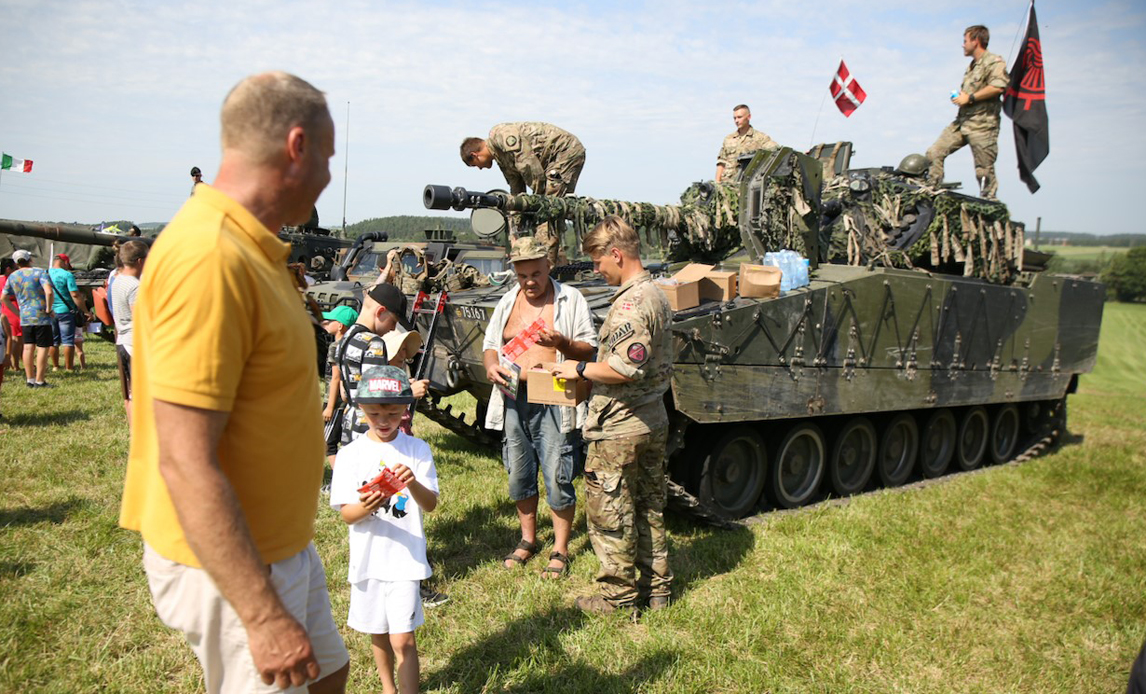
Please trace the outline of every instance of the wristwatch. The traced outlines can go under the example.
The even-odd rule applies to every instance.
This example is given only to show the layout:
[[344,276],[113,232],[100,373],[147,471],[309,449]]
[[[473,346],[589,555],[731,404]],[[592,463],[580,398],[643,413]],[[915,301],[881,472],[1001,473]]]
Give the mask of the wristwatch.
[[586,379],[584,372],[587,365],[587,361],[579,361],[576,367],[576,372],[579,377],[583,379]]
[[974,104],[977,101],[973,92],[968,95],[968,105]]

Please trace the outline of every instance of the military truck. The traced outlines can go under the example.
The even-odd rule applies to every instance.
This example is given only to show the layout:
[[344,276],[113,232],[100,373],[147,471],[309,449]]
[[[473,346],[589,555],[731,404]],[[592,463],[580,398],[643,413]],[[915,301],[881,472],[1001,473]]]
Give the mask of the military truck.
[[[676,312],[673,324],[674,371],[666,401],[671,421],[668,454],[670,496],[695,512],[736,519],[763,509],[798,507],[831,496],[843,496],[1008,460],[1053,440],[1065,427],[1066,397],[1095,363],[1105,290],[1097,281],[1047,273],[1024,262],[1023,226],[1010,220],[1003,204],[928,185],[917,177],[889,167],[851,170],[851,144],[820,147],[809,155],[786,148],[760,151],[744,159],[739,180],[730,185],[702,182],[688,187],[678,205],[470,191],[427,185],[423,201],[429,209],[489,209],[522,216],[518,228],[560,220],[570,221],[577,239],[607,214],[618,214],[638,230],[646,247],[663,248],[667,265],[654,265],[654,272],[672,273],[683,261],[702,260],[732,271],[780,248],[794,249],[809,261],[811,284],[770,298],[735,297]],[[497,435],[480,427],[490,388],[482,363],[482,335],[504,286],[452,292],[428,364],[432,391],[421,410],[459,434],[481,444],[496,444]],[[478,422],[467,422],[440,405],[440,398],[465,390],[479,402]],[[600,325],[613,290],[599,280],[577,281]]]

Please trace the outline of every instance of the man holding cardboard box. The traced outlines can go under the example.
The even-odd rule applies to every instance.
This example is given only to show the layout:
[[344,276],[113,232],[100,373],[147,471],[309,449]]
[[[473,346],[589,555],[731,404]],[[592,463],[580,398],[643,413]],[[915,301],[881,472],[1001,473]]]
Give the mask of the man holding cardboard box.
[[663,512],[666,498],[665,455],[668,421],[664,398],[672,374],[671,327],[673,313],[663,292],[655,285],[640,261],[640,240],[633,228],[617,216],[608,216],[585,237],[582,246],[608,284],[619,287],[599,334],[597,361],[575,363],[568,361],[553,366],[552,375],[572,380],[587,379],[594,385],[583,435],[588,444],[585,468],[588,532],[601,566],[597,579],[601,594],[576,598],[576,606],[588,612],[603,613],[636,608],[642,596],[648,596],[648,609],[657,610],[668,606],[672,582]]
[[[514,239],[510,257],[519,283],[501,298],[490,320],[483,344],[484,362],[490,382],[495,384],[486,414],[486,428],[504,430],[503,459],[509,478],[509,491],[516,504],[523,540],[503,559],[507,569],[524,564],[540,550],[536,537],[539,468],[543,475],[554,527],[554,549],[542,574],[551,579],[567,574],[569,562],[568,549],[576,503],[573,480],[576,476],[580,445],[580,430],[587,409],[584,403],[567,406],[534,403],[527,386],[527,373],[539,364],[591,358],[597,345],[588,304],[579,291],[550,279],[546,247],[532,236]],[[554,380],[545,372],[550,385]]]

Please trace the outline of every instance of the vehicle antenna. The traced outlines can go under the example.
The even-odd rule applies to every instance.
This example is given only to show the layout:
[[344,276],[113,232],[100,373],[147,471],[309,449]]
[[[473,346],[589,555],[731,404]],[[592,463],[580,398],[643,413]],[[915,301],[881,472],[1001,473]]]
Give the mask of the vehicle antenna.
[[348,166],[349,140],[349,128],[350,102],[348,99],[347,104],[346,127],[346,134],[344,150],[344,194],[343,207],[342,230],[343,238],[346,234],[346,210],[347,188]]

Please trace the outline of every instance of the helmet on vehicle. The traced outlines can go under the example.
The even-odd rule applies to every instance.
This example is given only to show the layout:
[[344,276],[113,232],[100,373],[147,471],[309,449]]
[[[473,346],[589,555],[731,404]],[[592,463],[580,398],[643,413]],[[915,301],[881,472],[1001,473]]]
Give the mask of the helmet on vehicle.
[[195,166],[191,168],[190,175],[193,176],[201,176],[201,172],[199,168],[200,167]]
[[930,161],[926,156],[916,153],[912,153],[903,158],[896,170],[899,173],[912,176],[916,176],[924,174],[928,169],[930,165]]

